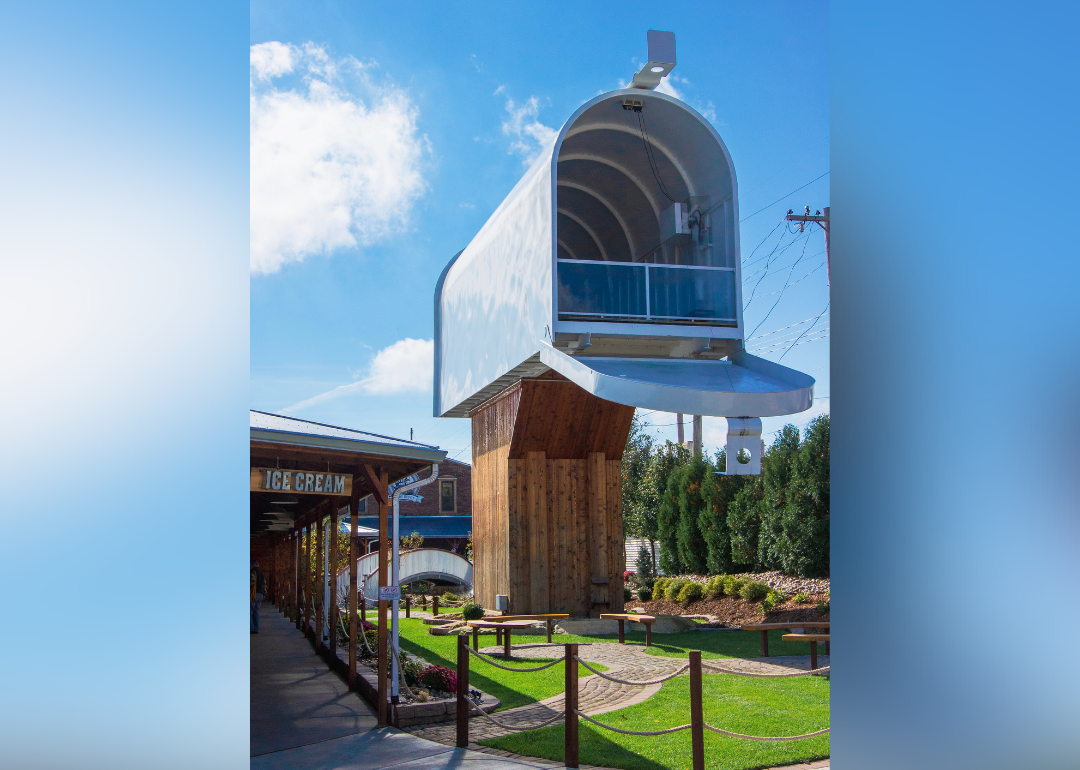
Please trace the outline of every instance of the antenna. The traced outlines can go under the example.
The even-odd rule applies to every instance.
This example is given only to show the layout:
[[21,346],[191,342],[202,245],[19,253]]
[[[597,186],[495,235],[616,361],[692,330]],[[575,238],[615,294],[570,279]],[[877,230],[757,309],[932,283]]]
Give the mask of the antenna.
[[676,64],[676,52],[675,33],[667,31],[647,30],[648,54],[649,60],[640,72],[636,73],[629,87],[651,90],[656,89],[663,77],[667,76]]

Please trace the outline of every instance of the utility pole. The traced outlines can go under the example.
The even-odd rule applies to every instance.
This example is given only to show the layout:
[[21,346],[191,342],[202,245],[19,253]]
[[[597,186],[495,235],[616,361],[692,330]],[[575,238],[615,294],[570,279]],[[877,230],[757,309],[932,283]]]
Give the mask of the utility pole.
[[680,446],[684,446],[685,444],[683,422],[683,413],[677,413],[677,441]]
[[816,223],[821,226],[824,232],[827,263],[827,280],[831,289],[830,253],[830,207],[824,207],[824,214],[820,210],[811,215],[809,206],[805,206],[805,214],[801,215],[794,215],[793,210],[789,210],[787,214],[786,220],[790,222],[793,221],[799,223],[799,232],[802,233],[807,222]]
[[694,457],[700,457],[702,454],[702,415],[693,415],[693,446],[692,453]]

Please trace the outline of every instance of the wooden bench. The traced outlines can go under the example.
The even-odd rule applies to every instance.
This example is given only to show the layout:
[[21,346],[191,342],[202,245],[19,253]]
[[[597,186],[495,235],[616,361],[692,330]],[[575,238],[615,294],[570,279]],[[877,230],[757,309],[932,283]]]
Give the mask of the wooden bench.
[[508,659],[511,657],[511,645],[510,638],[512,628],[531,628],[531,621],[499,621],[477,620],[475,621],[467,621],[467,626],[472,628],[473,649],[478,651],[478,637],[480,629],[495,629],[497,633],[501,632],[504,649],[504,657]]
[[[569,619],[570,615],[566,613],[545,613],[543,614],[519,615],[507,615],[485,616],[482,620],[497,623],[519,621],[524,620],[539,621],[541,620],[546,621],[547,633],[547,642],[552,644],[553,624],[555,620]],[[501,636],[500,631],[496,628],[496,642],[498,645],[501,641]]]
[[830,638],[829,634],[784,634],[782,640],[790,642],[809,642],[811,646],[810,650],[811,656],[811,670],[817,669],[817,645],[820,641],[825,643],[827,652]]
[[625,623],[628,621],[639,622],[645,625],[646,631],[645,648],[651,646],[651,626],[656,619],[655,616],[634,613],[622,614],[614,614],[609,613],[600,615],[600,619],[612,619],[618,621],[619,637],[619,644],[625,644]]
[[[768,644],[768,630],[800,628],[825,629],[826,634],[831,624],[827,621],[793,621],[785,623],[769,623],[747,624],[741,626],[742,630],[752,630],[760,631],[761,637],[762,657],[769,657]],[[826,639],[826,652],[828,655],[828,645]]]

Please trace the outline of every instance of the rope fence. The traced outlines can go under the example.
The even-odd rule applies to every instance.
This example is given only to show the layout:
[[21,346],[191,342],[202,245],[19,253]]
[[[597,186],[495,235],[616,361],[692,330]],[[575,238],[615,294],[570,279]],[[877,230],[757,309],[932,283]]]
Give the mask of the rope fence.
[[[599,671],[578,655],[578,644],[566,644],[563,656],[541,666],[526,668],[512,668],[495,662],[489,655],[472,650],[465,635],[459,635],[457,651],[457,723],[456,746],[466,748],[469,741],[469,717],[476,710],[498,727],[509,732],[520,732],[542,728],[560,721],[564,721],[564,765],[568,768],[579,768],[579,719],[603,729],[623,735],[655,737],[691,730],[692,770],[705,770],[704,731],[738,739],[767,742],[803,740],[831,733],[829,727],[805,734],[786,736],[757,736],[740,733],[709,725],[704,722],[702,683],[704,669],[717,673],[760,678],[788,678],[826,673],[829,667],[791,673],[773,674],[735,670],[709,664],[703,664],[700,651],[689,651],[689,662],[672,673],[655,679],[639,681],[624,679]],[[623,729],[596,720],[579,709],[579,665],[598,677],[620,684],[632,686],[649,686],[669,681],[689,671],[690,683],[690,723],[652,731]],[[510,725],[483,711],[469,696],[469,664],[470,654],[504,670],[526,673],[543,670],[560,663],[564,663],[565,677],[564,711],[547,720],[527,726]]]

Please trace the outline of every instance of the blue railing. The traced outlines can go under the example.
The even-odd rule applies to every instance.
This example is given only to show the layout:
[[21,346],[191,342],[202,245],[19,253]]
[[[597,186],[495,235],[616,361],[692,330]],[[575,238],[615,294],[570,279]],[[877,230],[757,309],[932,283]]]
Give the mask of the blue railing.
[[653,322],[676,323],[695,322],[736,323],[735,271],[731,268],[701,267],[577,260],[557,260],[559,316],[622,322]]

